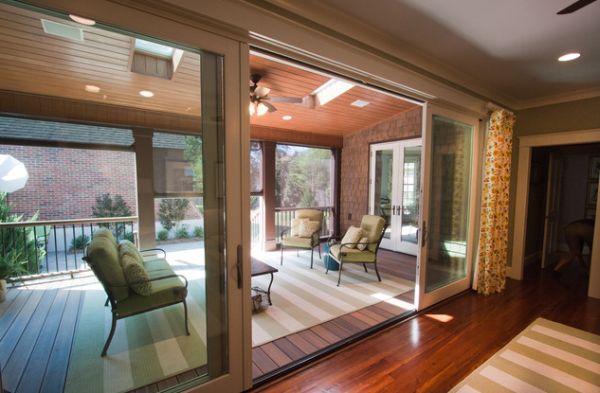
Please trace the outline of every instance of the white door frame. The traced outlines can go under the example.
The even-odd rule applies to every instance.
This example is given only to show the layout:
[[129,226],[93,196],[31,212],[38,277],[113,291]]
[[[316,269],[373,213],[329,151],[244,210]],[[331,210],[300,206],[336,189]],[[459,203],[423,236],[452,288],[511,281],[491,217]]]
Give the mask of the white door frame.
[[[415,293],[415,304],[418,310],[424,309],[445,299],[471,287],[473,279],[473,271],[476,259],[478,222],[481,187],[481,172],[483,165],[481,153],[483,145],[482,128],[481,120],[474,116],[460,112],[455,109],[449,109],[428,103],[423,111],[423,145],[421,171],[421,186],[422,194],[420,210],[421,223],[421,233],[419,245],[421,249],[418,257],[417,270],[417,287]],[[465,278],[455,281],[428,293],[425,292],[427,263],[428,254],[427,247],[430,214],[429,210],[430,188],[429,180],[432,160],[431,146],[429,141],[432,137],[432,119],[434,114],[465,123],[473,126],[471,149],[471,176],[469,194],[469,205],[467,246],[467,270]]]
[[[526,232],[531,158],[531,151],[533,147],[553,146],[592,143],[600,143],[600,128],[595,129],[531,135],[519,137],[517,180],[515,195],[516,200],[513,233],[512,266],[507,268],[507,275],[511,278],[521,280],[523,276],[525,245],[525,236]],[[588,296],[600,299],[600,246],[595,246],[592,251]],[[600,225],[596,225],[594,233],[594,245],[600,245]],[[596,212],[596,222],[600,222],[600,204],[598,202]]]
[[[392,197],[390,202],[392,206],[403,206],[404,176],[404,147],[422,146],[422,138],[411,138],[409,139],[402,139],[388,142],[374,143],[370,145],[369,180],[369,213],[379,215],[380,213],[375,210],[375,157],[374,152],[382,150],[392,150],[393,154],[392,173],[393,177],[392,184]],[[382,240],[381,247],[415,256],[418,254],[418,244],[414,244],[407,242],[403,242],[401,237],[402,225],[402,215],[394,214],[392,209],[388,226],[391,232],[390,238]],[[420,221],[420,211],[419,213],[419,223]]]

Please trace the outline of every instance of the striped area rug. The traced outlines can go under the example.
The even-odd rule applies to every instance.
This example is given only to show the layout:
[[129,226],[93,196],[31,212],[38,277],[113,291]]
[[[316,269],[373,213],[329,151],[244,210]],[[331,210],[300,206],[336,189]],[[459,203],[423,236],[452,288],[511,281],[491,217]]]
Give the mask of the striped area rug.
[[[350,264],[344,266],[341,286],[337,288],[338,271],[331,271],[326,275],[322,261],[315,255],[314,268],[310,270],[310,253],[301,251],[298,257],[295,251],[284,252],[284,264],[280,266],[279,253],[253,253],[254,257],[280,270],[275,274],[271,291],[272,305],[252,315],[252,343],[254,347],[311,327],[379,302],[387,300],[414,289],[414,283],[389,274],[381,274],[382,282],[378,282],[374,270],[370,267],[368,273],[364,272],[362,265]],[[267,288],[270,277],[266,276],[252,277],[252,285]],[[399,313],[407,310],[399,308]]]
[[103,307],[107,296],[98,284],[85,289],[71,354],[65,389],[66,393],[95,392],[121,392],[156,382],[206,364],[206,339],[203,280],[191,280],[189,286],[188,303],[190,336],[185,335],[183,305],[179,304],[119,320],[115,334],[106,357],[102,358],[100,353],[110,330],[111,319],[109,307]]
[[450,391],[463,393],[480,392],[525,392],[529,393],[548,392],[600,392],[600,336],[541,318],[539,318],[530,325],[507,345]]

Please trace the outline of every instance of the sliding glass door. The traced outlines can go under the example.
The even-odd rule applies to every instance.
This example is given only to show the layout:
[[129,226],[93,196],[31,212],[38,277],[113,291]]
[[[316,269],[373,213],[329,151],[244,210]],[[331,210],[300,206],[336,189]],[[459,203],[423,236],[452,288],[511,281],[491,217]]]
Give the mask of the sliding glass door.
[[419,305],[422,309],[470,287],[474,253],[474,229],[476,194],[476,185],[478,177],[477,152],[479,141],[477,136],[478,120],[452,111],[444,110],[428,105],[426,115],[426,130],[424,138],[425,150],[423,209],[420,264],[419,273]]

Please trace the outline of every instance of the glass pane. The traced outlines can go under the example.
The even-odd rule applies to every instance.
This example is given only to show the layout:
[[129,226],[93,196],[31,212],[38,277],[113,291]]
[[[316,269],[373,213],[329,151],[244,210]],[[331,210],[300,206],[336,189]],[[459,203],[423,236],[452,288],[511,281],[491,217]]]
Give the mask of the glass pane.
[[472,126],[439,116],[433,116],[432,125],[432,169],[430,175],[429,227],[427,237],[428,256],[426,272],[426,292],[430,292],[436,289],[466,277],[467,269],[467,247],[469,204],[469,193],[471,180],[472,142]]
[[263,188],[263,157],[262,144],[259,142],[251,142],[250,157],[250,177],[250,186],[251,192],[261,192]]
[[404,147],[403,179],[402,220],[401,239],[404,241],[417,244],[417,240],[419,223],[419,207],[420,185],[421,151],[421,146]]
[[276,206],[289,208],[326,207],[333,206],[332,193],[334,181],[334,162],[333,155],[330,149],[295,146],[278,144],[276,148]]
[[188,192],[194,192],[201,193],[203,189],[202,152],[202,139],[196,136],[156,132],[153,135],[154,186],[155,193],[160,194],[175,194]]
[[[379,150],[375,152],[375,166],[374,189],[374,214],[380,215],[386,219],[386,222],[391,223],[392,206],[393,174],[393,150]],[[388,239],[391,237],[391,224],[386,230],[384,237]]]

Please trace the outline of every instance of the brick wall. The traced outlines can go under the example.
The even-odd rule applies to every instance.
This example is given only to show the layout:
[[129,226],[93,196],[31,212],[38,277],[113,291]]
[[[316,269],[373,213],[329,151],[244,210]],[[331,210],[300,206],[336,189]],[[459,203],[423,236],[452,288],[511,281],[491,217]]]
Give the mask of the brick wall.
[[422,130],[422,115],[421,108],[417,107],[392,118],[365,129],[344,137],[342,152],[341,175],[341,188],[340,225],[342,233],[351,225],[359,225],[363,215],[368,213],[368,199],[369,187],[368,183],[369,171],[369,156],[370,144],[382,142],[420,137]]
[[90,218],[96,197],[108,192],[113,196],[117,194],[122,195],[134,214],[137,215],[135,154],[131,152],[25,146],[0,145],[0,154],[9,154],[24,163],[29,173],[28,184],[22,189],[9,195],[9,199],[15,213],[23,213],[27,219],[38,210],[40,220]]

